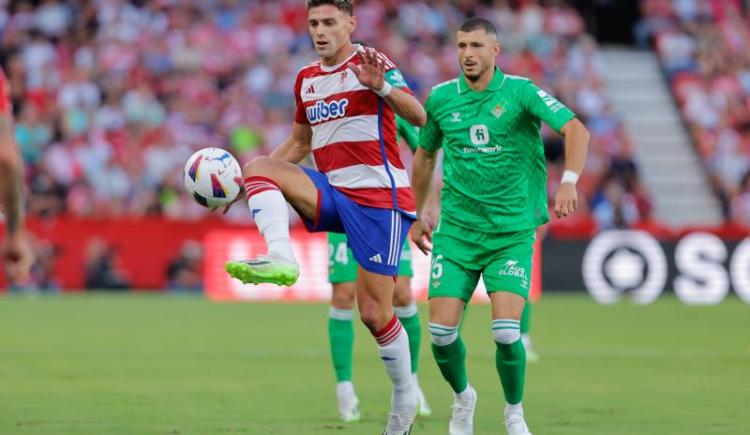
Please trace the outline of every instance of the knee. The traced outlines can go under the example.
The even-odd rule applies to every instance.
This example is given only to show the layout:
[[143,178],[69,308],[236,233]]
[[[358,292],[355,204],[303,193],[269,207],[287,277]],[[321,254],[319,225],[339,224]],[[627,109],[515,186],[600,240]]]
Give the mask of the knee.
[[331,301],[331,305],[337,308],[342,309],[352,309],[354,305],[354,293],[343,290],[335,291]]
[[429,330],[432,343],[437,346],[446,346],[451,344],[457,340],[458,336],[458,325],[453,326],[430,323],[429,326]]
[[[414,300],[408,287],[404,290],[405,289],[399,289],[397,285],[394,295],[393,302],[394,307],[407,307],[415,305]],[[399,315],[400,318],[404,316]]]
[[374,305],[366,305],[364,306],[360,305],[360,318],[362,322],[368,329],[374,333],[380,330],[387,322],[387,320],[384,321],[384,317],[378,308]]
[[497,320],[493,322],[492,330],[495,342],[499,344],[509,345],[519,340],[521,336],[519,325],[517,321],[511,320]]
[[266,176],[270,173],[269,169],[272,165],[272,158],[265,156],[259,156],[254,158],[248,162],[243,166],[243,174],[245,177],[256,176]]

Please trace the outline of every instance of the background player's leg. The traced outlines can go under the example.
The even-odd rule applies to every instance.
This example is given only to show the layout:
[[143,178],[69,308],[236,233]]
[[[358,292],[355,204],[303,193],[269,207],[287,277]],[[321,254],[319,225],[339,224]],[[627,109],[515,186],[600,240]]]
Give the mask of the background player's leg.
[[532,306],[533,305],[529,299],[524,307],[523,313],[521,317],[520,324],[521,339],[525,349],[527,358],[527,362],[532,362],[530,363],[538,362],[540,358],[538,354],[532,349],[532,343],[530,331],[530,326]]
[[465,304],[462,299],[451,297],[434,297],[429,300],[430,322],[430,331],[432,343],[432,351],[438,366],[444,378],[450,385],[454,392],[458,394],[466,391],[468,384],[465,363],[466,350],[463,342],[459,334],[459,325]]
[[352,359],[354,335],[353,326],[353,310],[355,298],[355,282],[349,282],[333,283],[333,294],[329,311],[328,330],[331,353],[337,384],[336,388],[339,410],[342,420],[349,422],[359,420],[360,416],[357,399],[352,381]]
[[418,415],[427,416],[431,414],[431,409],[428,404],[419,384],[417,375],[422,332],[421,325],[416,302],[413,296],[410,281],[410,276],[401,275],[397,277],[393,302],[394,311],[408,335],[411,360],[411,366],[412,380],[419,403]]
[[460,322],[466,303],[462,299],[455,297],[434,297],[429,300],[430,318],[430,330],[433,354],[442,375],[454,391],[454,403],[452,407],[452,415],[449,425],[449,435],[467,435],[473,433],[473,418],[476,401],[476,393],[468,382],[465,362],[466,354],[466,349],[459,333]]
[[393,385],[392,408],[392,413],[407,419],[413,419],[417,404],[411,381],[411,363],[408,335],[393,312],[392,307],[394,288],[394,282],[393,277],[374,273],[360,267],[358,272],[357,289],[357,301],[363,323],[367,326],[377,341],[379,352]]
[[408,276],[399,276],[396,281],[393,303],[394,311],[409,336],[409,344],[411,359],[411,373],[416,374],[418,367],[419,350],[421,342],[421,327],[416,303],[411,292],[410,279]]
[[497,291],[490,294],[492,306],[492,329],[497,348],[496,353],[496,367],[500,377],[506,402],[505,418],[509,433],[517,433],[522,434],[528,432],[523,416],[522,402],[524,390],[526,362],[526,356],[520,333],[520,320],[526,301],[524,297],[514,293],[503,291]]

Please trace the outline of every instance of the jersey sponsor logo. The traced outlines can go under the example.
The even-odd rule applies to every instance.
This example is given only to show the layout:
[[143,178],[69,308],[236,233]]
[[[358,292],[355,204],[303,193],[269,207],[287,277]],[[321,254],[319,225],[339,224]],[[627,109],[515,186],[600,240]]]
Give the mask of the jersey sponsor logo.
[[494,145],[487,147],[464,147],[462,151],[466,154],[481,153],[495,153],[500,152],[504,149],[499,145]]
[[306,108],[307,117],[310,123],[321,122],[342,117],[344,117],[346,113],[346,107],[349,103],[349,99],[345,98],[340,100],[334,100],[327,103],[321,100],[317,101],[313,106]]
[[503,269],[499,269],[498,275],[503,276],[509,276],[521,278],[523,287],[526,288],[528,287],[528,279],[527,274],[525,268],[517,265],[519,263],[515,260],[508,260],[505,264]]
[[563,106],[557,99],[548,94],[542,90],[538,90],[537,94],[543,101],[553,113],[555,113],[560,110]]
[[488,127],[483,124],[475,124],[470,127],[469,132],[469,138],[474,147],[467,146],[462,149],[465,154],[482,153],[495,153],[500,152],[504,149],[499,145],[484,146],[489,144],[490,140],[490,135]]
[[490,136],[489,131],[486,125],[482,124],[475,124],[470,127],[470,140],[474,145],[479,146],[488,144],[490,140]]

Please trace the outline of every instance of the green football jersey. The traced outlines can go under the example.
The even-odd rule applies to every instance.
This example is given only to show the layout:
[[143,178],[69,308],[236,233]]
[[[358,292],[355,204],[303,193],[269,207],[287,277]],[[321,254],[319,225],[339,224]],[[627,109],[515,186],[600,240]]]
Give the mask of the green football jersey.
[[464,76],[435,86],[426,101],[427,123],[420,131],[420,146],[431,153],[442,147],[444,152],[441,220],[464,228],[487,233],[511,232],[534,228],[548,221],[546,175],[546,163],[540,129],[542,120],[557,132],[576,115],[557,100],[539,88],[530,79],[506,74],[496,68],[492,81],[484,91],[476,92],[469,87]]
[[410,148],[412,152],[415,152],[419,144],[419,128],[411,124],[407,121],[400,117],[401,116],[396,115],[395,117],[398,136],[402,137]]

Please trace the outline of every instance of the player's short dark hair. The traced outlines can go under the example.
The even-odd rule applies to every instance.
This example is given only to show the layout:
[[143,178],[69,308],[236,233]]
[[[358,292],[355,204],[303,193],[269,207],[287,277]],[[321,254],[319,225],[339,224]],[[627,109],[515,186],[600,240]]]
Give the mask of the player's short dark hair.
[[492,22],[486,19],[478,17],[467,18],[459,27],[459,31],[464,32],[471,32],[480,29],[484,30],[488,34],[494,35],[497,37],[498,34],[496,28]]
[[353,15],[353,0],[306,0],[307,9],[324,5],[330,5],[334,6],[340,10],[345,12],[349,14],[349,15]]

